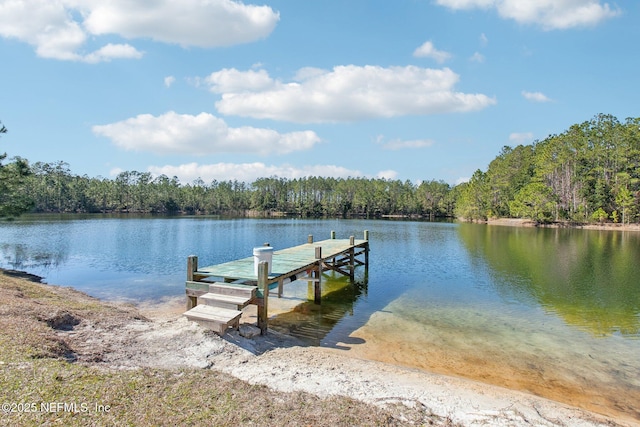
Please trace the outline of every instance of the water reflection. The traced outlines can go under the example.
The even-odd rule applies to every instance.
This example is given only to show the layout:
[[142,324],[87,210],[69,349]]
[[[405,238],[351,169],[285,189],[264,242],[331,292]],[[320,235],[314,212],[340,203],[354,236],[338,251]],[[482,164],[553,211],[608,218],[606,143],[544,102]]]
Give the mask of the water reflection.
[[608,336],[616,334],[634,338],[640,337],[640,283],[637,262],[640,258],[640,237],[621,232],[554,229],[518,228],[462,224],[458,229],[461,240],[472,255],[485,259],[496,275],[494,284],[505,299],[514,299],[522,302],[533,299],[545,309],[563,318],[566,323],[588,331],[595,336]]
[[[302,280],[298,281],[298,294],[302,302],[289,311],[279,314],[270,320],[270,326],[282,332],[299,338],[304,342],[311,345],[337,347],[339,346],[337,342],[327,342],[326,337],[334,328],[337,324],[346,318],[354,315],[354,306],[360,297],[366,295],[368,288],[368,275],[364,267],[357,267],[355,280],[353,284],[348,277],[332,274],[323,274],[322,296],[320,305],[314,302],[314,283]],[[287,294],[295,294],[296,290],[292,289],[295,285],[287,285]]]
[[65,251],[56,251],[52,252],[44,251],[34,251],[24,244],[12,244],[4,243],[0,245],[0,265],[5,266],[11,269],[25,271],[45,271],[63,264],[67,261],[68,255]]

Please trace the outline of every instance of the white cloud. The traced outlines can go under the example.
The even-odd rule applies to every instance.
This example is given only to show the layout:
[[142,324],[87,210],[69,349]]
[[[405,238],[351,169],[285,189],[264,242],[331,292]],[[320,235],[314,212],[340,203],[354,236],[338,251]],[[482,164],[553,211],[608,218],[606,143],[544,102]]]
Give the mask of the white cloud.
[[534,92],[522,91],[522,96],[529,101],[543,103],[553,101],[541,92]]
[[258,178],[275,176],[290,179],[312,176],[316,176],[342,178],[363,176],[360,171],[333,165],[317,165],[297,167],[286,164],[277,166],[257,162],[253,163],[227,163],[205,164],[191,163],[174,166],[170,165],[149,167],[148,171],[154,175],[176,176],[184,183],[189,183],[199,178],[208,183],[214,180],[220,181],[235,180],[243,182],[253,182]]
[[102,0],[94,0],[93,5],[84,22],[89,32],[96,35],[109,34],[119,34],[127,38],[150,38],[157,41],[188,46],[211,47],[226,46],[250,42],[266,37],[271,33],[279,19],[279,14],[267,6],[246,5],[240,2],[229,0],[167,0],[159,2],[145,2],[125,0],[113,0],[106,2]]
[[69,15],[63,3],[59,1],[41,0],[29,0],[27,1],[5,1],[0,4],[0,36],[17,39],[35,46],[38,55],[42,57],[70,60],[80,60],[81,56],[74,51],[86,42],[87,36],[79,23],[73,20]]
[[202,81],[209,86],[211,91],[215,93],[240,92],[267,90],[274,87],[275,83],[264,69],[256,71],[251,70],[247,71],[240,71],[236,69],[225,69],[211,74]]
[[174,76],[168,76],[164,78],[164,84],[167,88],[171,87],[176,80]]
[[123,169],[118,167],[114,167],[109,171],[109,175],[113,177],[115,177],[121,173],[126,171]]
[[[376,118],[385,118],[408,115],[418,115],[478,111],[496,103],[495,99],[482,94],[469,94],[453,91],[460,77],[449,68],[431,69],[413,66],[399,67],[359,66],[337,66],[331,71],[304,69],[302,80],[287,83],[270,78],[266,72],[226,70],[217,73],[210,83],[213,91],[222,93],[222,98],[215,104],[221,114],[304,123],[335,122],[346,122]],[[245,76],[247,83],[242,83]]]
[[413,54],[414,57],[428,57],[433,59],[437,62],[441,64],[450,59],[453,56],[449,53],[444,51],[437,50],[431,41],[427,41],[415,50]]
[[486,47],[487,46],[489,41],[487,36],[483,33],[481,33],[480,38],[480,43],[482,47]]
[[398,174],[398,172],[393,170],[384,170],[379,172],[376,176],[378,178],[382,179],[393,180],[397,178]]
[[269,36],[279,19],[279,14],[267,6],[254,6],[231,0],[169,0],[150,2],[123,0],[111,0],[107,2],[102,0],[6,0],[0,3],[0,36],[17,39],[35,47],[38,56],[62,60],[82,61],[92,63],[110,60],[116,58],[140,58],[143,54],[129,44],[108,44],[88,54],[81,52],[90,36],[115,35],[129,39],[149,38],[157,41],[185,46],[216,47],[250,42]]
[[110,138],[115,145],[126,150],[152,152],[158,154],[179,154],[202,155],[225,152],[253,153],[263,155],[274,154],[282,154],[309,149],[321,141],[314,131],[301,131],[282,134],[271,129],[248,127],[231,128],[221,119],[207,113],[202,113],[196,116],[176,113],[171,111],[160,116],[144,114],[122,121],[105,125],[93,126],[92,130],[95,134]]
[[460,177],[455,181],[455,185],[459,185],[470,181],[470,177]]
[[436,0],[437,4],[456,10],[480,8],[487,9],[496,9],[499,15],[506,19],[512,19],[521,24],[533,24],[541,26],[544,30],[563,29],[594,25],[620,14],[620,10],[598,0]]
[[92,53],[85,56],[82,60],[89,63],[108,62],[112,59],[140,59],[144,54],[128,44],[112,44],[110,43]]
[[533,133],[529,132],[525,132],[527,133],[511,133],[509,136],[509,141],[519,144],[524,144],[532,142],[534,137]]
[[477,52],[476,52],[468,59],[473,62],[483,63],[485,59],[485,58],[481,53]]

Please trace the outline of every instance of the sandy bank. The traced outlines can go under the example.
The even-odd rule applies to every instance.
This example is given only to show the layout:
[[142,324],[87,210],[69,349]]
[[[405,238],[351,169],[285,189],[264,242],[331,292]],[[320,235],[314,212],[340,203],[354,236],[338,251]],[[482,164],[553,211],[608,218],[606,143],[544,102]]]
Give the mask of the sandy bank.
[[512,218],[499,218],[497,219],[490,219],[485,222],[489,225],[496,225],[520,227],[562,228],[570,228],[596,230],[617,231],[629,231],[636,232],[640,231],[640,224],[627,224],[613,223],[591,224],[577,224],[564,222],[545,224],[539,224],[528,219]]

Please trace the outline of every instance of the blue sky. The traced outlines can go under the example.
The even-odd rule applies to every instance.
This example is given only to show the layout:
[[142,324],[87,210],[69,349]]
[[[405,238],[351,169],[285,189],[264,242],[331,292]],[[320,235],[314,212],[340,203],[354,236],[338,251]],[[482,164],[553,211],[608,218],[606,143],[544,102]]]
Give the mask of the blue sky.
[[74,174],[112,178],[124,170],[177,176],[184,182],[236,179],[249,182],[260,176],[296,177],[313,175],[378,177],[415,181],[435,179],[457,184],[488,165],[504,145],[527,144],[561,132],[602,112],[619,118],[638,117],[640,37],[640,1],[563,0],[268,0],[256,3],[225,0],[0,0],[0,120],[10,131],[0,139],[0,151],[36,162],[66,161]]

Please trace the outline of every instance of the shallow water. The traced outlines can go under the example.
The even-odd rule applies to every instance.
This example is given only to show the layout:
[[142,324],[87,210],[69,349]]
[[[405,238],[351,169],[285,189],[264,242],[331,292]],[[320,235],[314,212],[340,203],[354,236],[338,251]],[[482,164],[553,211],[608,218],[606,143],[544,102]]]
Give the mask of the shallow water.
[[312,304],[312,287],[302,280],[286,286],[283,298],[270,300],[271,326],[298,336],[313,344],[338,348],[357,356],[448,374],[462,376],[533,393],[603,413],[640,420],[640,274],[640,235],[625,232],[518,228],[466,224],[349,220],[269,220],[200,218],[28,217],[15,222],[0,224],[0,266],[25,270],[45,277],[47,282],[73,286],[99,298],[144,301],[183,295],[187,255],[198,254],[202,266],[250,256],[252,248],[267,241],[277,249],[304,243],[309,233],[321,241],[334,229],[340,239],[369,230],[371,240],[370,269],[357,268],[355,286],[342,276],[325,275],[322,305]]

